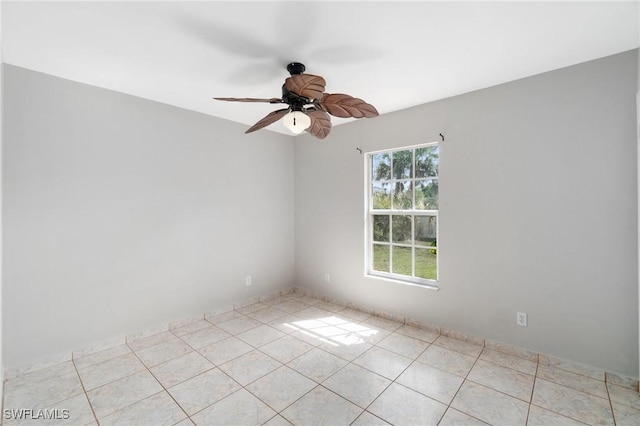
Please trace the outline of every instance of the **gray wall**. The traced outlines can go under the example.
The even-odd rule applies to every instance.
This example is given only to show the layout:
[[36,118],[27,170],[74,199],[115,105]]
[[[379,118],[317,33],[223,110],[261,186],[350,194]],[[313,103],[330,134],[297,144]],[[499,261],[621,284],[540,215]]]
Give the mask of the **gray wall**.
[[[323,142],[303,135],[296,143],[295,195],[296,199],[296,283],[341,298],[486,338],[494,339],[577,361],[622,374],[638,376],[638,296],[636,116],[637,50],[617,55],[339,127]],[[439,140],[439,131],[447,138],[441,146],[439,243],[441,290],[436,291],[364,277],[364,198],[363,194],[364,158],[355,148],[371,151]],[[516,326],[516,311],[529,313],[529,327]],[[323,282],[324,272],[331,273],[331,282]]]
[[[340,126],[324,142],[305,136],[296,138],[295,151],[290,137],[269,132],[242,135],[245,126],[10,66],[4,65],[3,193],[4,269],[4,362],[7,367],[25,366],[45,357],[111,337],[140,330],[253,295],[262,294],[293,284],[294,258],[296,283],[339,297],[466,332],[569,358],[623,374],[638,375],[637,169],[635,135],[638,62],[634,51],[387,115]],[[356,147],[369,151],[437,140],[439,131],[447,135],[441,149],[441,290],[437,292],[363,277],[363,182],[364,162]],[[529,313],[529,328],[515,326],[515,311]],[[254,287],[244,287],[244,275],[254,275]],[[323,272],[331,272],[331,283],[323,282]]]
[[[2,223],[2,159],[3,123],[2,118],[3,114],[3,110],[2,106],[4,102],[3,91],[4,81],[3,72],[2,33],[0,30],[0,223]],[[2,228],[0,225],[0,383],[4,383],[4,369],[2,342],[3,331],[2,320],[3,313],[2,304],[2,295],[3,291],[2,278],[2,249],[3,243],[2,232]],[[0,386],[0,400],[3,400],[3,386]],[[0,23],[2,20],[2,3],[0,3]]]
[[[639,301],[638,320],[640,325],[640,53],[638,56],[638,73],[636,103],[637,125],[638,151],[638,161],[637,165],[638,177],[638,216],[639,232],[638,236],[639,258],[638,264],[639,272],[638,289],[639,297]],[[638,18],[640,22],[640,7],[638,10]],[[638,35],[640,41],[640,27]],[[640,339],[640,326],[639,328],[639,341]],[[639,355],[639,364],[640,362],[640,353]],[[639,365],[639,371],[640,369],[640,363]]]
[[[5,65],[3,190],[4,212],[4,360],[7,368],[28,365],[43,358],[109,338],[150,328],[219,306],[293,285],[294,257],[293,138],[271,132],[259,132],[250,136],[243,135],[246,126],[11,66]],[[244,276],[253,275],[253,287],[244,287]]]

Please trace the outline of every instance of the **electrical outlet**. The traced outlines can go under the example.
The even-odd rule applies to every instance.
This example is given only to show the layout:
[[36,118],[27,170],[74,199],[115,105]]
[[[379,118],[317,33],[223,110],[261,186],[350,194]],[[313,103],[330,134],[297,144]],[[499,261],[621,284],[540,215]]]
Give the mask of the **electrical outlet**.
[[519,312],[517,314],[517,325],[526,327],[527,325],[527,313]]
[[324,279],[326,282],[330,282],[330,273],[326,272],[324,275]]
[[252,284],[252,278],[251,276],[247,276],[245,279],[245,286],[251,286]]

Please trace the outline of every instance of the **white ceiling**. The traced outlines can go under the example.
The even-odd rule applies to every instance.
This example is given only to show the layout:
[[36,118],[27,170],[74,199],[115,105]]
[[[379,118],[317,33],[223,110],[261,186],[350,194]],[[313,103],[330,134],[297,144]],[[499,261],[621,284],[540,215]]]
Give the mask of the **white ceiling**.
[[[2,3],[2,52],[4,62],[84,83],[94,85],[251,125],[275,107],[268,104],[225,103],[210,99],[214,96],[233,97],[280,97],[288,61],[305,63],[308,73],[323,75],[327,81],[326,91],[352,94],[376,106],[380,113],[386,113],[639,47],[639,2],[366,2],[341,1],[323,2],[73,2],[6,2]],[[268,128],[285,131],[278,122]],[[334,125],[345,121],[334,119]]]

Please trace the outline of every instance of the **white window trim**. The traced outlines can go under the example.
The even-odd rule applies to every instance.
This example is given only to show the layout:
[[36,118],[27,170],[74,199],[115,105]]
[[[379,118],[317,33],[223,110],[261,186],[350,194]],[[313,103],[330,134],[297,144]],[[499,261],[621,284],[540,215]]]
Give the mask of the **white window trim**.
[[[373,214],[370,205],[372,194],[372,156],[378,153],[399,151],[432,146],[436,145],[439,146],[439,141],[423,143],[408,146],[371,151],[366,152],[364,156],[365,165],[364,169],[365,187],[364,208],[365,256],[364,275],[368,278],[377,279],[400,284],[407,285],[434,290],[439,290],[439,280],[426,279],[422,278],[373,270],[372,263],[373,262],[372,219]],[[439,210],[375,210],[375,214],[409,214],[415,216],[439,216]],[[439,278],[440,268],[440,256],[438,255],[436,259],[437,264],[436,269]],[[440,237],[439,227],[441,222],[437,220],[436,225],[437,230],[436,232],[438,240]],[[439,255],[440,251],[438,243],[437,249]],[[413,264],[415,269],[415,258]],[[411,179],[415,181],[415,176]],[[402,244],[393,244],[398,245],[402,246]],[[392,245],[390,241],[389,246]]]

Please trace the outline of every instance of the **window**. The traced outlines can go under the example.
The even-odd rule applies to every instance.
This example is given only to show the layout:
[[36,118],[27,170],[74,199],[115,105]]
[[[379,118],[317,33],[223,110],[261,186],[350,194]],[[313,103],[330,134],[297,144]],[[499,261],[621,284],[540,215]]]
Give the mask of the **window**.
[[367,275],[394,279],[416,284],[433,285],[438,279],[437,245],[438,227],[438,187],[439,151],[438,142],[388,151],[367,153],[367,252]]

